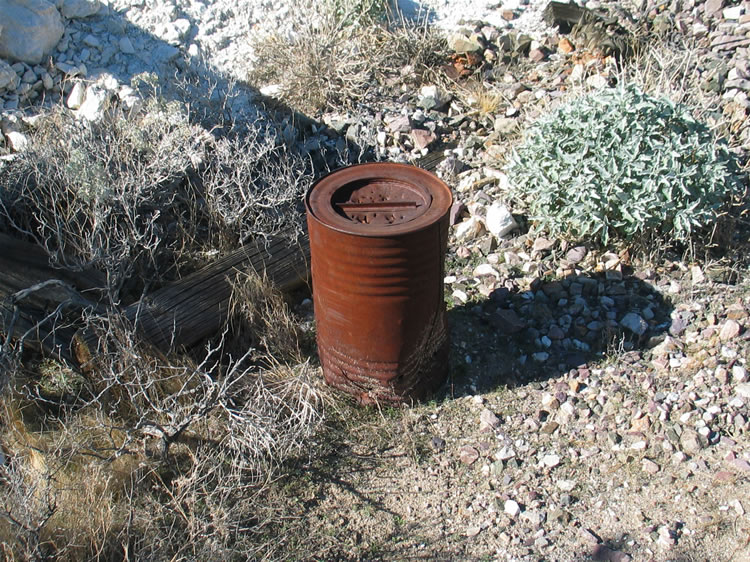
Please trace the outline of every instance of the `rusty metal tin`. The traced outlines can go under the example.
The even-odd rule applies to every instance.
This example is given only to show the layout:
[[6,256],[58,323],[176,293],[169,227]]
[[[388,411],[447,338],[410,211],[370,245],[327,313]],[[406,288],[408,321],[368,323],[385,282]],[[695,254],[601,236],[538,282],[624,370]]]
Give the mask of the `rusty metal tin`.
[[448,335],[443,294],[444,261],[448,235],[448,225],[452,196],[448,186],[429,172],[412,166],[390,163],[373,163],[352,166],[335,171],[314,184],[306,198],[318,347],[325,378],[329,384],[353,395],[362,403],[383,402],[395,403],[421,399],[438,388],[446,378],[448,366]]

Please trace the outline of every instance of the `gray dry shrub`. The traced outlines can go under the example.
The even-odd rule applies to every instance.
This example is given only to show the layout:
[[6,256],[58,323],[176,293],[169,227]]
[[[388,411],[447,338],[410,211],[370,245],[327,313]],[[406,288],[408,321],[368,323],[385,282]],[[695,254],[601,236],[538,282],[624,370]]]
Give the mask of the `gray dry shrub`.
[[423,72],[443,61],[441,54],[446,51],[445,39],[427,26],[386,17],[385,2],[377,0],[344,0],[317,2],[306,0],[298,5],[295,16],[294,33],[287,36],[273,33],[259,37],[253,44],[255,62],[253,70],[249,74],[250,81],[258,86],[274,84],[280,87],[282,100],[295,109],[310,113],[330,109],[349,109],[371,96],[386,83],[388,78],[398,76],[405,66],[410,65],[409,78],[418,79]]
[[46,248],[55,263],[70,268],[95,267],[105,272],[115,293],[127,279],[162,280],[175,275],[174,269],[207,251],[232,249],[252,236],[297,233],[303,221],[299,202],[310,181],[309,163],[286,147],[272,122],[251,123],[244,131],[217,139],[191,120],[185,108],[179,103],[151,97],[140,112],[128,112],[114,108],[99,123],[82,122],[60,107],[45,117],[31,134],[29,149],[18,154],[0,170],[0,228],[22,234]]
[[551,234],[576,238],[593,238],[605,244],[612,238],[628,240],[656,239],[686,241],[697,231],[713,227],[740,191],[742,184],[736,163],[726,144],[716,140],[707,127],[695,120],[688,109],[663,98],[654,98],[631,86],[583,96],[542,117],[527,130],[523,141],[514,151],[506,168],[513,191],[527,204],[532,220]]

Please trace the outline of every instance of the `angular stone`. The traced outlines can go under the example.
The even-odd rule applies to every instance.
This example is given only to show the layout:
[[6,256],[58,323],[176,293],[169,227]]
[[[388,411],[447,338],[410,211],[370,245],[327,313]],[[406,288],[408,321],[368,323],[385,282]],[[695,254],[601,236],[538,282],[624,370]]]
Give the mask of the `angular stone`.
[[76,113],[77,116],[93,122],[97,121],[103,117],[103,112],[106,108],[112,95],[111,92],[97,85],[92,85],[87,88],[83,102]]
[[543,61],[546,57],[546,52],[541,48],[537,48],[529,51],[528,58],[537,63]]
[[744,10],[744,6],[734,6],[723,9],[722,15],[725,20],[739,20],[743,14]]
[[695,431],[691,429],[684,429],[680,438],[680,445],[683,451],[691,455],[697,455],[707,444],[707,440]]
[[496,201],[487,209],[486,218],[487,229],[496,237],[501,238],[516,229],[518,225],[506,205],[500,202]]
[[735,390],[737,395],[743,398],[750,398],[750,383],[742,383],[736,385]]
[[124,54],[134,54],[135,50],[133,45],[131,41],[128,37],[123,37],[119,40],[118,44],[120,51]]
[[569,250],[566,254],[565,259],[572,264],[576,264],[583,260],[587,256],[587,251],[586,247],[582,246],[578,246]]
[[643,458],[641,465],[643,471],[649,474],[653,475],[659,472],[660,468],[658,464],[653,461],[649,459]]
[[731,319],[727,319],[722,326],[719,335],[720,340],[725,342],[730,340],[736,337],[740,332],[740,326],[738,322]]
[[705,15],[711,17],[717,15],[723,8],[726,0],[707,0],[703,6],[703,10]]
[[94,15],[98,12],[101,5],[99,0],[65,0],[62,2],[61,11],[63,16],[69,19],[78,18],[84,18]]
[[483,233],[484,229],[484,226],[481,220],[473,216],[456,225],[455,230],[455,234],[457,241],[469,241],[474,239]]
[[62,19],[54,4],[44,0],[0,0],[0,14],[2,14],[2,33],[0,33],[0,57],[16,61],[21,61],[30,64],[39,64],[45,55],[52,51],[63,35],[64,27]]
[[503,333],[508,334],[516,333],[524,329],[526,325],[518,316],[514,310],[510,309],[498,309],[494,315],[492,315],[492,321],[496,328]]
[[67,107],[73,110],[79,109],[83,103],[85,95],[85,88],[82,82],[76,82],[70,92],[66,101]]
[[548,454],[541,458],[541,463],[545,466],[552,468],[556,467],[560,464],[561,460],[559,456],[555,454]]
[[466,210],[466,205],[462,202],[454,202],[451,207],[450,212],[450,225],[452,226],[456,224],[460,221],[462,216]]
[[479,264],[474,270],[472,274],[476,277],[491,276],[498,278],[501,276],[496,269],[489,263]]
[[[19,82],[18,76],[11,66],[1,59],[0,60],[0,89],[8,87],[12,85],[14,89]],[[0,27],[0,34],[2,31]]]
[[569,54],[575,50],[574,45],[566,38],[562,38],[558,43],[557,47],[559,52],[565,54]]
[[469,445],[461,447],[459,453],[460,459],[462,463],[468,466],[472,465],[479,457],[479,451],[475,448]]
[[539,252],[548,250],[555,246],[556,240],[550,240],[540,237],[535,239],[533,245],[532,249]]
[[453,51],[460,54],[471,52],[477,52],[482,50],[483,48],[478,39],[478,36],[473,35],[469,37],[457,32],[448,36],[447,40],[448,48]]
[[490,410],[485,408],[480,414],[480,429],[493,429],[499,427],[502,423],[496,414]]
[[446,106],[451,101],[452,97],[451,95],[435,85],[428,85],[421,88],[417,103],[417,106],[425,110],[440,110]]
[[415,148],[419,150],[426,148],[436,140],[435,134],[428,130],[424,129],[413,129],[411,132],[411,136],[414,143]]
[[647,322],[639,315],[633,312],[630,312],[623,317],[620,323],[622,327],[639,336],[644,334],[648,328]]
[[518,516],[521,510],[519,505],[516,501],[512,500],[506,500],[504,504],[504,512],[510,516],[510,517],[514,518]]
[[28,147],[29,143],[28,137],[22,133],[17,131],[9,131],[6,135],[7,141],[11,149],[15,152],[20,152],[24,150]]

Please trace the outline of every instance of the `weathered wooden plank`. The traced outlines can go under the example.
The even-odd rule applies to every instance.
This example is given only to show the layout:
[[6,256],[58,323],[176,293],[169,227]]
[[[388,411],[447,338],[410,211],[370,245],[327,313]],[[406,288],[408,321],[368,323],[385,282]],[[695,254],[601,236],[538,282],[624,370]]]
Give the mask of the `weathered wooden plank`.
[[25,346],[42,351],[47,356],[68,362],[72,361],[70,341],[77,328],[70,319],[80,318],[82,308],[97,309],[101,291],[105,284],[105,277],[96,270],[74,271],[52,267],[46,252],[38,246],[0,232],[0,312],[1,317],[0,330],[4,344],[8,339],[23,338]]
[[[260,240],[242,247],[206,267],[165,286],[127,307],[123,311],[124,317],[134,324],[141,338],[163,352],[183,346],[189,347],[216,333],[225,321],[233,284],[238,274],[255,272],[266,277],[271,284],[283,291],[292,290],[305,282],[309,274],[309,242],[306,235],[293,242],[279,238],[266,241]],[[77,335],[76,355],[81,363],[96,355],[98,336],[92,332],[84,332]]]

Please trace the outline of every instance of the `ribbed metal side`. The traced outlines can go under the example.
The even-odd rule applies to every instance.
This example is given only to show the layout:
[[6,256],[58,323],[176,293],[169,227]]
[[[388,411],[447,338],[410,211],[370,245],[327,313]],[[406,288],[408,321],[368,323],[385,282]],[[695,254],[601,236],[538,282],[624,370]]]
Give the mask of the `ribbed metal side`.
[[443,293],[444,261],[448,227],[448,212],[431,224],[414,223],[415,231],[379,237],[362,236],[333,229],[320,221],[308,210],[313,287],[319,351],[325,377],[328,383],[356,396],[361,402],[399,402],[420,399],[441,385],[447,374],[448,340]]

